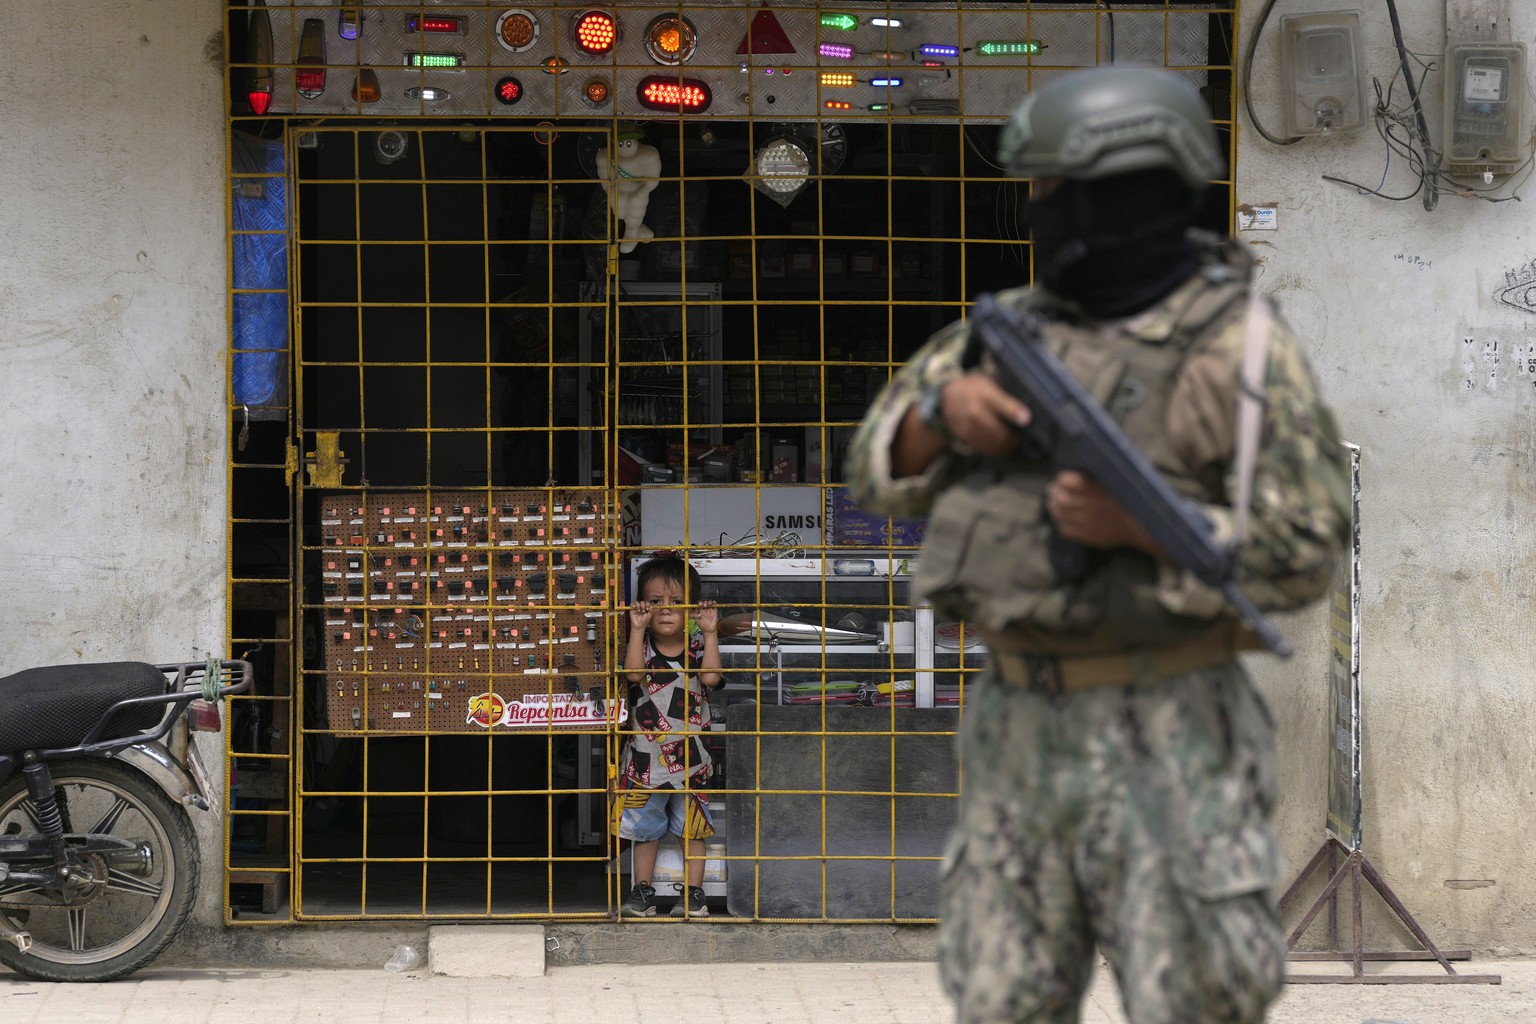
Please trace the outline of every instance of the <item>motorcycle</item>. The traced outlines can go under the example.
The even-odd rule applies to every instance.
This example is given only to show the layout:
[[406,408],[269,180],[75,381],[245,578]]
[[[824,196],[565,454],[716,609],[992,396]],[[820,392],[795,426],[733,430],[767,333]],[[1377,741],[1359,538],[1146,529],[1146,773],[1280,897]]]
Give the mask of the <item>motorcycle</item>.
[[120,978],[147,965],[173,941],[194,907],[200,870],[200,853],[188,807],[209,810],[207,776],[190,733],[222,729],[217,700],[250,689],[252,668],[248,661],[212,661],[163,665],[129,662],[36,668],[0,678],[0,963],[25,976],[46,981],[91,982]]

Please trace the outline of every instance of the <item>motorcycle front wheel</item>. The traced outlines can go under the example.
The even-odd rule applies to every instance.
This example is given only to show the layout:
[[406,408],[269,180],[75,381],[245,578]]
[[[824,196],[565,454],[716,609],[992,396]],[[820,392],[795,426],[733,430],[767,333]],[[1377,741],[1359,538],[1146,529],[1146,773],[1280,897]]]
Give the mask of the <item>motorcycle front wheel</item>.
[[[106,981],[127,975],[153,960],[174,938],[191,911],[196,896],[200,863],[194,829],[186,812],[152,781],[122,764],[94,757],[53,762],[49,766],[62,811],[66,834],[102,833],[130,841],[143,852],[130,857],[89,854],[83,859],[87,880],[69,891],[0,879],[0,925],[32,935],[31,949],[24,954],[9,942],[0,941],[0,961],[20,974],[40,980],[68,982]],[[37,815],[23,779],[18,772],[0,786],[0,834],[35,835]],[[13,871],[36,866],[11,863]]]

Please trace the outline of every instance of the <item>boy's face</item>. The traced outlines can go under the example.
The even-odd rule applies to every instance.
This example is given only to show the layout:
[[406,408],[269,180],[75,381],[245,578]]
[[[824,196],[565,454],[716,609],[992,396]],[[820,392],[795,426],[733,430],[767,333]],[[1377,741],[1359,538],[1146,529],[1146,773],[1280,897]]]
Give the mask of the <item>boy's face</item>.
[[649,628],[653,636],[668,639],[681,636],[686,627],[688,613],[683,586],[677,582],[658,578],[648,582],[640,595],[652,611]]

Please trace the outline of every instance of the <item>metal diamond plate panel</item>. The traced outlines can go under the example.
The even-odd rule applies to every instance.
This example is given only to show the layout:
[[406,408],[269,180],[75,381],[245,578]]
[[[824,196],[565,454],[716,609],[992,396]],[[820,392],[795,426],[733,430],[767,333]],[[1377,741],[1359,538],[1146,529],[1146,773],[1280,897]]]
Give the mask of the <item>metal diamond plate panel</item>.
[[[918,115],[938,120],[991,120],[1006,116],[1028,90],[1034,74],[1110,61],[1110,15],[1094,5],[1055,4],[1048,8],[970,4],[918,9],[857,2],[822,9],[735,2],[679,6],[606,6],[618,23],[618,40],[611,52],[598,58],[577,48],[572,29],[585,7],[440,4],[361,5],[357,38],[340,38],[340,17],[351,7],[300,1],[290,4],[270,3],[275,77],[271,114],[586,118],[666,116],[641,104],[637,89],[653,75],[700,83],[713,95],[705,115],[712,118],[859,118]],[[1113,12],[1115,61],[1161,65],[1203,67],[1207,62],[1207,14]],[[656,63],[647,53],[646,30],[659,15],[681,11],[695,30],[696,47],[690,59],[675,68]],[[294,74],[302,33],[309,20],[324,26],[326,75],[313,96],[297,95]],[[751,25],[767,13],[794,51],[739,54]],[[526,45],[515,49],[502,41],[508,11],[523,11],[535,27]],[[1037,54],[988,54],[980,43],[1032,41],[1045,47]],[[372,72],[380,90],[377,100],[358,99],[355,85],[364,70]],[[509,76],[518,80],[518,102],[508,105],[497,100],[497,81]],[[849,31],[820,24],[822,11],[842,13],[857,22]],[[608,98],[594,105],[585,98],[584,87],[594,79],[609,85]],[[926,59],[917,51],[925,44],[955,46],[960,54]],[[421,15],[440,18],[451,31],[416,31]],[[821,44],[849,47],[849,56],[819,54]],[[426,68],[411,65],[422,54],[451,66]],[[526,21],[521,35],[509,28],[506,34],[521,43],[529,34]],[[875,18],[899,18],[900,27],[876,25]],[[760,45],[769,37],[761,28],[754,37]],[[1203,83],[1204,71],[1191,71],[1191,77]],[[565,62],[558,74],[545,64]]]

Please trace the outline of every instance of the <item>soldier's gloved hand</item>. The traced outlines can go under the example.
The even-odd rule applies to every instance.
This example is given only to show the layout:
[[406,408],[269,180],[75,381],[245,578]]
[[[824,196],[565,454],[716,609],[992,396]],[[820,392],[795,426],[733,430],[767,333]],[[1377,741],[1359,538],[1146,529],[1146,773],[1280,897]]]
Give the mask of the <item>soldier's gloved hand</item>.
[[963,375],[947,383],[943,389],[939,412],[953,440],[983,455],[998,456],[1012,451],[1018,444],[1018,431],[1031,423],[1031,412],[1025,405],[1008,393],[988,374],[976,372]]

